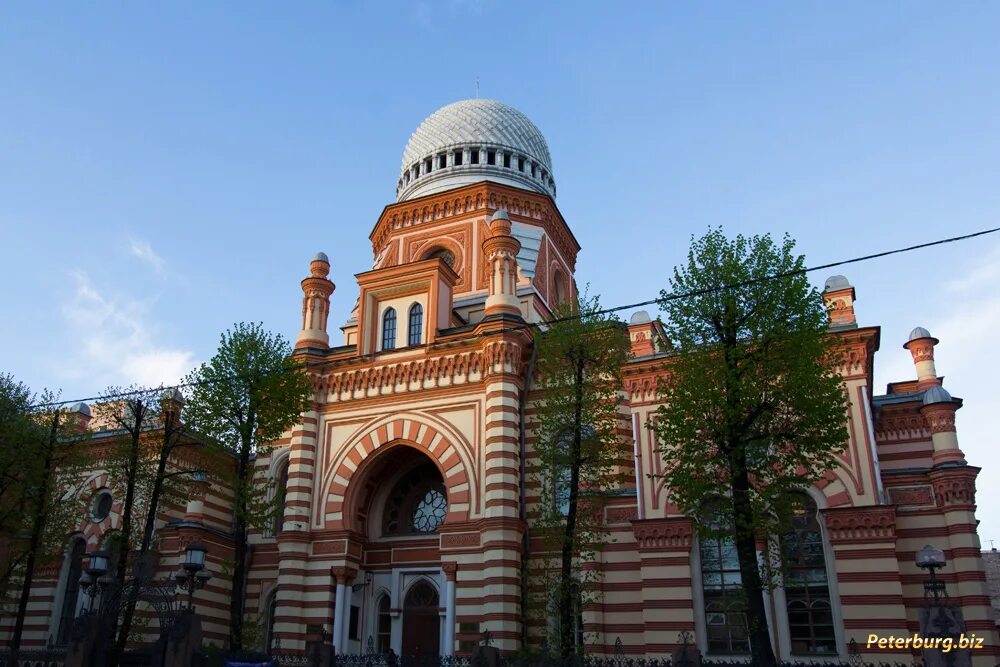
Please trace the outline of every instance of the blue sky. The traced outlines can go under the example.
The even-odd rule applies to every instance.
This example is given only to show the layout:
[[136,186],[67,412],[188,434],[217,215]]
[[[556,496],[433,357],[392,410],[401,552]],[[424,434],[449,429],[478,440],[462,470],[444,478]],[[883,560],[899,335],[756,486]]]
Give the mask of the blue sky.
[[[5,3],[0,6],[0,291],[0,367],[37,387],[62,388],[64,398],[90,397],[112,383],[173,381],[213,352],[219,332],[237,320],[256,320],[293,338],[299,322],[301,280],[315,251],[328,252],[336,285],[331,323],[346,319],[357,293],[353,275],[371,266],[370,232],[383,206],[392,201],[404,142],[424,117],[446,103],[480,94],[512,104],[533,119],[550,142],[559,206],[583,247],[576,276],[611,305],[652,298],[666,283],[668,269],[683,258],[690,236],[718,224],[731,233],[791,233],[812,265],[997,225],[1000,209],[1000,6],[989,3],[630,3],[554,3],[447,0],[442,2],[234,3]],[[991,421],[1000,409],[993,382],[1000,369],[995,347],[1000,324],[1000,239],[996,236],[845,268],[857,291],[859,321],[883,326],[875,386],[914,376],[908,353],[900,349],[910,328],[922,324],[939,337],[938,367],[952,393],[967,399],[958,419],[960,441],[971,463],[986,466],[979,480],[983,540],[1000,539],[1000,520],[983,510],[1000,502],[1000,455]]]

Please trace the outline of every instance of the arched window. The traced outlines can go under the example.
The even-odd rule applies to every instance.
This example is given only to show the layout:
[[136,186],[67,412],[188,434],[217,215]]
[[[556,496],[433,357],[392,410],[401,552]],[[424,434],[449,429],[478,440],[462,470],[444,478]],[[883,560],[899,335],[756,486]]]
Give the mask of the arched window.
[[449,267],[454,268],[456,259],[454,253],[444,248],[438,247],[429,252],[425,257],[425,259],[441,258]]
[[289,463],[286,459],[282,464],[275,478],[275,498],[276,504],[274,520],[272,528],[272,533],[276,536],[283,528],[284,515],[286,504],[287,488],[289,477]]
[[[583,591],[580,581],[574,576],[569,582],[569,595],[571,603],[573,622],[573,647],[577,650],[582,650],[584,645],[583,618]],[[561,642],[561,633],[560,629],[562,602],[562,589],[558,584],[548,597],[547,614],[548,644],[551,648],[559,650]]]
[[739,563],[734,538],[730,535],[725,535],[727,523],[720,508],[721,500],[706,506],[702,518],[712,527],[712,534],[699,538],[699,550],[708,652],[715,654],[743,654],[749,652],[745,614],[746,600],[742,585]]
[[396,331],[396,313],[395,309],[390,307],[383,313],[382,330],[382,350],[391,350],[395,349]]
[[113,497],[111,493],[108,489],[102,489],[95,494],[92,499],[90,509],[91,520],[98,523],[107,518],[111,512],[113,504]]
[[82,575],[82,563],[86,548],[86,542],[82,539],[74,539],[69,549],[65,570],[65,580],[62,604],[60,611],[58,630],[56,640],[59,645],[68,642],[70,627],[77,611],[80,579]]
[[567,298],[566,280],[561,272],[556,271],[554,277],[554,301],[555,305],[561,304],[565,302]]
[[822,535],[817,518],[817,508],[815,503],[806,493],[795,493],[793,499],[793,512],[791,530],[780,540],[785,567],[783,583],[792,653],[797,655],[810,654],[837,654],[837,649],[830,593]]
[[409,308],[408,323],[408,346],[419,345],[422,341],[422,324],[423,310],[421,304],[415,303]]
[[401,478],[393,488],[386,503],[383,519],[383,535],[425,534],[434,533],[443,522],[447,513],[446,491],[438,469],[434,464],[429,462],[415,468]]
[[[553,495],[556,510],[565,517],[569,514],[570,497],[572,484],[572,451],[574,436],[572,430],[567,430],[557,437],[558,446],[557,451],[553,453],[553,459],[554,472],[552,477]],[[581,431],[581,436],[585,447],[599,445],[596,440],[597,435],[595,429],[588,424],[583,424]]]
[[276,611],[276,591],[272,591],[267,597],[265,603],[265,616],[266,624],[265,628],[264,647],[266,651],[277,647],[277,637],[274,630]]
[[555,486],[554,493],[556,508],[558,512],[564,516],[569,514],[570,495],[571,485],[571,470],[569,466],[562,465],[558,467],[555,472]]
[[376,632],[377,632],[376,649],[379,654],[385,654],[390,650],[391,636],[391,623],[390,600],[388,595],[384,594],[379,598],[377,605]]

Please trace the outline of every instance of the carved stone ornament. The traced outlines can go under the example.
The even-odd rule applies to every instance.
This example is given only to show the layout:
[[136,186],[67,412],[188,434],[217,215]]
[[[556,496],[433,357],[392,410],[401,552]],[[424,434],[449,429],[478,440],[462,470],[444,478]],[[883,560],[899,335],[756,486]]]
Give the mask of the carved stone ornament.
[[480,537],[479,533],[448,533],[441,536],[441,547],[448,548],[477,547],[480,545]]
[[689,518],[679,517],[680,518],[654,519],[633,522],[633,531],[640,550],[686,550],[690,548],[692,535],[692,525]]
[[977,471],[973,468],[964,467],[947,470],[936,471],[931,474],[934,493],[938,507],[955,506],[973,506],[975,502],[975,477]]
[[854,508],[827,509],[823,513],[832,543],[869,540],[876,541],[896,540],[896,516],[894,507],[872,507]]
[[934,504],[934,500],[931,486],[918,486],[914,487],[900,487],[888,489],[889,496],[892,503],[901,506],[926,506]]

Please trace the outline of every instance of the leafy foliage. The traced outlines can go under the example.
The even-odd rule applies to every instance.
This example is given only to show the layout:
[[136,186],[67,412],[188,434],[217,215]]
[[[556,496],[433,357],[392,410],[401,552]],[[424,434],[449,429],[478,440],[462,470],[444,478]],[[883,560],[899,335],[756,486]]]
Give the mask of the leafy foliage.
[[[190,478],[184,475],[171,475],[177,471],[176,462],[171,461],[168,468],[162,471],[158,468],[165,449],[167,456],[177,443],[177,430],[164,431],[162,404],[163,390],[131,386],[127,387],[109,387],[105,392],[106,398],[94,405],[94,418],[111,429],[112,435],[102,443],[103,466],[108,475],[108,484],[114,497],[123,502],[120,543],[130,553],[139,551],[147,528],[147,517],[157,489],[156,505],[158,510],[170,506],[183,506],[191,491]],[[124,578],[127,572],[118,572],[119,577]]]
[[241,323],[222,334],[217,355],[188,375],[186,382],[194,385],[185,410],[186,424],[217,446],[227,450],[236,460],[235,470],[224,473],[235,494],[234,512],[236,521],[233,603],[230,612],[230,645],[237,650],[243,646],[243,603],[245,592],[244,580],[247,532],[248,528],[266,530],[274,521],[277,496],[269,499],[267,480],[255,475],[252,459],[269,457],[273,448],[272,443],[297,422],[312,400],[312,383],[301,364],[291,356],[291,345],[281,336],[266,332],[260,324]]
[[531,487],[539,491],[539,499],[528,515],[541,549],[533,555],[529,580],[529,615],[545,618],[558,617],[559,627],[556,645],[563,656],[582,650],[578,618],[583,607],[594,599],[600,570],[584,564],[594,563],[609,538],[603,517],[608,492],[630,478],[622,472],[630,465],[630,445],[620,436],[621,369],[628,357],[630,347],[624,325],[614,317],[600,313],[599,299],[582,296],[577,303],[556,310],[553,323],[538,340],[535,380],[540,399],[534,404],[532,467],[529,472]]
[[[104,398],[94,406],[95,419],[110,430],[110,436],[103,439],[101,447],[103,468],[108,474],[108,484],[114,497],[121,502],[119,529],[115,534],[112,552],[115,578],[120,589],[125,590],[126,577],[133,575],[128,563],[137,564],[148,555],[153,544],[158,515],[166,507],[183,506],[192,491],[191,478],[180,469],[173,450],[180,444],[179,415],[175,413],[179,406],[163,388],[129,387],[108,387]],[[131,591],[120,611],[116,650],[121,651],[136,632],[133,626],[137,598]]]
[[[671,292],[661,291],[660,307],[666,314],[665,330],[674,348],[658,391],[662,404],[649,424],[658,437],[670,500],[689,516],[700,517],[709,505],[713,515],[695,523],[702,535],[716,538],[733,537],[740,555],[741,574],[747,593],[752,652],[763,651],[767,636],[762,604],[756,609],[761,587],[772,584],[780,567],[777,553],[770,553],[768,567],[759,568],[753,546],[757,535],[782,535],[794,509],[789,492],[808,486],[833,467],[847,440],[846,421],[847,397],[838,369],[838,351],[828,331],[828,312],[821,296],[802,272],[805,258],[794,253],[795,244],[787,235],[778,246],[769,235],[728,239],[717,228],[692,243],[686,264],[676,269],[670,283]],[[773,662],[769,644],[759,658],[764,663]]]
[[[65,410],[47,408],[59,398],[49,391],[36,396],[25,384],[17,381],[9,374],[0,374],[0,610],[22,617],[33,576],[38,569],[60,562],[85,505],[80,489],[90,462],[88,449],[83,442],[85,436]],[[21,622],[16,625],[12,645],[15,650],[19,647]]]

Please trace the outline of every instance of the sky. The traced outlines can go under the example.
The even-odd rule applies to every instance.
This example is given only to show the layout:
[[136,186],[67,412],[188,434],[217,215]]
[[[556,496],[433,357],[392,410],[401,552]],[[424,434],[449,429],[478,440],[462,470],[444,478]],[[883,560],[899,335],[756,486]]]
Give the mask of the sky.
[[[423,118],[449,102],[479,95],[508,103],[527,114],[545,134],[552,154],[558,206],[582,246],[576,279],[612,306],[655,298],[694,236],[720,225],[728,234],[789,233],[811,266],[997,226],[1000,218],[1000,6],[994,3],[866,2],[818,3],[551,3],[481,0],[346,2],[1,3],[0,15],[0,369],[37,388],[61,389],[63,399],[93,397],[110,385],[171,383],[211,356],[225,327],[252,320],[293,339],[300,321],[301,280],[317,250],[331,256],[332,325],[347,318],[358,292],[354,275],[371,267],[370,233],[383,207],[393,201],[404,143]],[[911,328],[924,325],[938,338],[937,364],[949,392],[966,400],[958,415],[958,438],[970,464],[982,466],[978,496],[982,543],[1000,539],[1000,452],[993,420],[1000,411],[996,335],[1000,328],[1000,240],[999,234],[837,269],[856,286],[858,322],[882,327],[874,389],[916,376],[903,345]],[[829,271],[811,275],[820,287]]]

